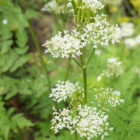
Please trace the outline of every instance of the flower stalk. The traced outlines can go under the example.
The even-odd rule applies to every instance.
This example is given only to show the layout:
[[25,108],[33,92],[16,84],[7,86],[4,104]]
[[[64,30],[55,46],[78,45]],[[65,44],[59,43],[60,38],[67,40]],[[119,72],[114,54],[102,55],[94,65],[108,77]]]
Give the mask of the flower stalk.
[[86,66],[83,66],[83,79],[84,91],[83,104],[84,105],[86,105],[87,101],[87,73]]
[[48,71],[46,64],[44,60],[44,58],[40,48],[40,45],[39,44],[36,36],[32,25],[30,21],[28,21],[29,27],[30,32],[33,40],[36,48],[39,54],[42,65],[44,69],[45,73],[48,83],[49,91],[51,91],[51,83]]

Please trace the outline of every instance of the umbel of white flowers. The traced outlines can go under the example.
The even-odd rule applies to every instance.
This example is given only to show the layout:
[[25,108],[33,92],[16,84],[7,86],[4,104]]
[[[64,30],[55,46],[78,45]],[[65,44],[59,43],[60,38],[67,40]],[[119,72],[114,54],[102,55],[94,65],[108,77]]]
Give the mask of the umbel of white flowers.
[[52,0],[46,4],[45,5],[42,9],[42,11],[50,12],[51,13],[52,12],[56,14],[59,14],[64,12],[64,5],[61,4],[61,5],[56,2],[56,0]]
[[140,43],[140,35],[139,35],[134,38],[128,38],[124,40],[125,45],[130,49],[133,49],[137,47]]
[[[83,5],[81,6],[83,7],[79,7],[77,8],[82,8],[89,9],[93,12],[96,13],[100,10],[104,8],[104,5],[99,1],[101,0],[82,0]],[[70,7],[72,7],[72,2],[68,2],[67,6]],[[75,1],[76,4],[77,2],[77,0],[73,0]],[[77,4],[77,6],[78,6],[78,5]]]
[[52,92],[51,92],[49,97],[53,99],[52,100],[58,103],[62,101],[66,101],[68,98],[72,100],[73,100],[74,97],[76,92],[80,94],[83,94],[82,91],[81,87],[80,87],[78,82],[74,84],[74,83],[69,82],[71,81],[58,81],[58,83],[54,86],[56,87],[52,88]]
[[109,57],[108,62],[106,69],[104,70],[103,71],[100,75],[101,76],[98,76],[97,80],[100,81],[103,76],[109,77],[113,76],[117,77],[123,73],[123,70],[121,66],[122,63],[121,62],[116,59],[118,58],[110,58]]
[[85,47],[86,47],[87,44],[92,43],[92,45],[95,49],[96,48],[100,46],[108,46],[110,43],[113,44],[116,42],[119,42],[120,36],[120,30],[118,26],[117,25],[115,26],[109,24],[109,22],[107,22],[106,17],[103,13],[102,15],[98,15],[94,17],[95,22],[84,25],[80,31],[76,30],[78,29],[73,29],[70,34],[68,31],[64,31],[64,33],[60,32],[55,36],[50,39],[49,41],[47,40],[43,45],[45,48],[45,52],[47,53],[51,53],[53,57],[58,58],[56,57],[67,58],[70,56],[73,58],[82,55],[81,49]]
[[135,24],[131,23],[124,22],[120,24],[121,34],[122,37],[129,37],[133,35],[134,31],[134,25]]
[[112,131],[114,129],[111,127],[109,127],[108,119],[108,115],[107,115],[103,112],[102,111],[98,111],[97,108],[93,107],[90,107],[85,105],[84,107],[79,106],[77,110],[77,115],[74,115],[74,111],[66,108],[62,109],[64,110],[54,111],[53,116],[54,116],[52,120],[52,125],[51,129],[52,129],[57,133],[61,130],[65,128],[66,129],[70,130],[70,131],[72,134],[76,132],[82,137],[86,137],[89,140],[98,136],[101,136],[101,139],[108,135],[108,131]]
[[98,104],[98,106],[102,106],[101,105],[103,106],[108,105],[112,105],[110,106],[117,107],[115,106],[122,104],[120,103],[124,103],[124,99],[121,99],[120,95],[121,97],[121,95],[120,91],[114,91],[113,89],[105,88],[95,89],[97,88],[94,89],[96,93],[95,96],[95,98]]

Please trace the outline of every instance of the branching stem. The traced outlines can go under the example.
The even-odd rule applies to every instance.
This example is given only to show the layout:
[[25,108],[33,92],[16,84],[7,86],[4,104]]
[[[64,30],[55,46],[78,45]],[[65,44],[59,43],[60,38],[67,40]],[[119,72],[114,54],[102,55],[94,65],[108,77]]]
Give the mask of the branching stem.
[[33,40],[36,48],[39,54],[42,65],[44,69],[47,80],[48,81],[49,91],[51,91],[51,83],[49,75],[46,64],[43,57],[40,47],[40,45],[39,44],[36,36],[32,25],[30,21],[28,21],[29,25],[29,29]]

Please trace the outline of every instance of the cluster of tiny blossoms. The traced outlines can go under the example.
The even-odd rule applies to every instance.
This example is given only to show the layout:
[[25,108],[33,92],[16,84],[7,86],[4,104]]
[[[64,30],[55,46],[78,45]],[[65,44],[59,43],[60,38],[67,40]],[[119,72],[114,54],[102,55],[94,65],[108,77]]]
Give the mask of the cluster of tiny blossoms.
[[52,129],[57,133],[62,129],[66,128],[66,129],[70,130],[71,133],[77,132],[81,137],[85,137],[89,140],[96,137],[100,135],[102,139],[109,134],[106,132],[109,131],[113,130],[113,128],[109,128],[109,123],[107,122],[108,116],[109,115],[105,115],[105,113],[101,111],[97,111],[97,108],[93,107],[90,107],[85,105],[84,107],[79,106],[77,111],[77,115],[73,115],[73,113],[71,110],[67,109],[64,108],[63,110],[55,111],[53,114],[52,125],[51,129]]
[[96,93],[95,96],[95,98],[98,102],[99,106],[102,105],[112,105],[110,106],[116,107],[117,105],[121,105],[119,104],[124,102],[124,99],[121,99],[120,94],[121,94],[120,91],[114,91],[113,89],[105,88],[101,88],[99,89],[94,89]]
[[109,58],[108,61],[107,68],[104,70],[103,71],[100,75],[99,77],[98,75],[98,81],[100,81],[103,76],[109,77],[113,76],[117,77],[123,73],[123,70],[121,66],[122,63],[121,62],[116,59],[118,58]]
[[79,40],[79,39],[74,36],[74,34],[69,34],[66,30],[63,35],[62,31],[61,33],[60,31],[56,36],[51,38],[51,40],[45,42],[43,45],[46,49],[45,52],[47,53],[51,53],[53,57],[58,58],[56,57],[67,58],[71,55],[72,58],[75,58],[76,56],[80,56],[82,53],[80,49],[84,47],[86,45]]
[[57,5],[59,4],[55,1],[57,0],[52,0],[46,4],[42,9],[42,11],[52,12],[56,14],[60,14],[60,13],[64,12],[64,6],[62,5]]
[[132,49],[138,47],[136,46],[140,44],[140,35],[139,35],[134,38],[128,38],[124,40],[125,45],[129,48]]
[[78,133],[79,133],[81,137],[85,137],[89,140],[98,136],[101,136],[101,139],[103,139],[105,135],[106,136],[108,135],[107,131],[109,130],[113,130],[113,128],[109,128],[109,123],[107,122],[108,116],[109,115],[105,115],[105,113],[101,111],[97,111],[97,108],[95,107],[84,106],[84,108],[83,108],[80,106],[79,105],[78,112],[78,116],[77,118],[78,120],[75,126],[75,128],[77,132]]
[[61,130],[65,128],[71,131],[71,133],[74,133],[73,127],[74,123],[73,119],[71,115],[71,111],[69,109],[65,108],[62,110],[56,111],[56,109],[53,113],[53,119],[51,120],[52,124],[51,129],[54,130],[55,133],[57,133]]
[[108,46],[110,42],[111,43],[114,44],[115,42],[119,42],[120,38],[120,27],[119,29],[118,25],[114,26],[109,24],[109,23],[106,18],[106,15],[102,14],[103,15],[98,15],[94,17],[94,22],[92,23],[86,24],[84,28],[83,27],[83,32],[84,32],[81,36],[81,40],[84,40],[85,42],[92,41],[93,45],[94,43],[94,48],[97,48],[99,46]]
[[122,37],[131,37],[129,36],[133,35],[134,31],[134,24],[132,23],[128,23],[124,22],[120,24],[121,34]]
[[[84,9],[82,8],[89,9],[93,12],[96,13],[98,13],[96,12],[104,8],[104,6],[100,0],[83,0],[82,2],[82,6],[78,8],[81,8]],[[72,7],[72,3],[70,1],[67,5],[68,7]],[[75,0],[75,3],[77,3],[77,0]]]
[[76,92],[81,93],[79,94],[83,94],[80,92],[82,91],[80,86],[79,85],[78,81],[76,84],[75,82],[75,84],[68,81],[58,81],[58,82],[55,86],[55,88],[52,88],[52,91],[49,97],[51,97],[53,101],[55,101],[59,103],[59,102],[64,101],[65,101],[69,98],[72,100]]
[[95,13],[99,10],[103,9],[104,7],[104,5],[99,1],[101,0],[84,0],[82,1],[84,5],[84,8],[88,8]]

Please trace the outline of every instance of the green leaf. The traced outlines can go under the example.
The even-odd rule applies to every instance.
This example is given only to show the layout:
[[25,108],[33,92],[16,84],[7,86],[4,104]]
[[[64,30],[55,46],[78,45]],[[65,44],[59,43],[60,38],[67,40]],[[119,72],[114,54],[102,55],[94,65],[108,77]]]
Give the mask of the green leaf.
[[33,9],[27,9],[25,13],[25,15],[27,19],[31,19],[37,17],[38,16],[38,12]]
[[28,40],[28,37],[26,31],[22,28],[23,29],[19,29],[16,33],[17,42],[16,40],[16,42],[19,47],[23,47],[27,44]]
[[13,116],[11,120],[12,120],[13,124],[16,125],[21,129],[26,128],[24,127],[29,127],[33,126],[33,123],[29,120],[26,119],[23,115],[24,114],[19,113],[21,114],[17,114]]
[[28,51],[29,47],[30,46],[26,46],[23,48],[16,48],[14,49],[15,51],[18,55],[22,55],[26,53]]
[[12,72],[13,72],[19,68],[20,67],[24,65],[32,56],[32,54],[29,54],[22,56],[17,60],[16,61],[13,65],[13,67],[9,70]]

